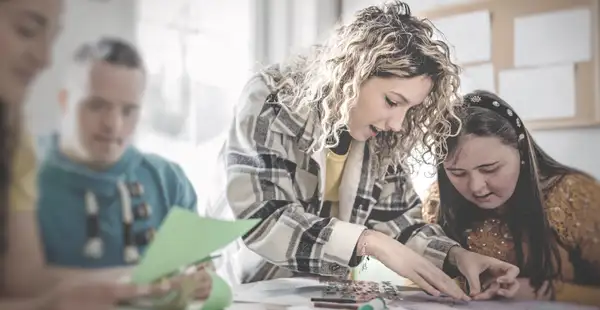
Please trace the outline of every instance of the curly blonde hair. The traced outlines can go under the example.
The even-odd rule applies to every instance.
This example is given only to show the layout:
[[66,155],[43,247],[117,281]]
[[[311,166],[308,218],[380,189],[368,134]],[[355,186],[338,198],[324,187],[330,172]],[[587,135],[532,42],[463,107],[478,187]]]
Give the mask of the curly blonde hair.
[[[412,163],[434,163],[445,157],[445,147],[441,145],[447,136],[453,135],[447,115],[457,119],[452,107],[460,103],[459,90],[459,67],[451,61],[449,48],[444,42],[434,39],[434,26],[427,20],[412,16],[408,5],[400,1],[394,1],[381,6],[371,6],[358,12],[353,22],[337,28],[333,36],[323,45],[315,46],[313,51],[304,56],[297,57],[284,64],[265,69],[262,74],[277,93],[279,101],[295,109],[310,109],[319,111],[321,132],[315,142],[314,151],[337,145],[340,132],[348,122],[351,109],[355,103],[361,85],[368,79],[375,76],[408,78],[425,75],[433,80],[433,89],[424,102],[409,109],[400,132],[384,132],[369,141],[371,149],[379,160],[379,167],[385,170],[388,165],[406,164],[409,156]],[[417,145],[423,147],[423,152],[412,152]]]

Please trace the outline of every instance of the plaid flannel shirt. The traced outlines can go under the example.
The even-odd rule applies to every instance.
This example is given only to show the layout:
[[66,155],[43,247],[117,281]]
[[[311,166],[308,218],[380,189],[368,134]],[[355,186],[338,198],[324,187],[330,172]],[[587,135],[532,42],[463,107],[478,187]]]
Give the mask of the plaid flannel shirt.
[[257,218],[262,221],[242,238],[245,245],[240,249],[239,258],[242,265],[242,282],[250,282],[300,274],[317,274],[323,276],[348,276],[350,261],[357,261],[355,248],[359,237],[365,228],[377,230],[397,239],[441,268],[450,248],[458,244],[446,237],[438,225],[426,224],[420,219],[421,201],[413,189],[408,175],[402,171],[390,172],[382,179],[371,172],[368,147],[365,142],[353,142],[349,152],[339,190],[339,219],[329,217],[330,202],[323,201],[325,151],[311,153],[307,151],[318,132],[317,112],[293,112],[277,101],[261,76],[256,74],[245,87],[235,113],[235,119],[221,155],[226,173],[226,193],[222,203],[228,203],[238,218]]

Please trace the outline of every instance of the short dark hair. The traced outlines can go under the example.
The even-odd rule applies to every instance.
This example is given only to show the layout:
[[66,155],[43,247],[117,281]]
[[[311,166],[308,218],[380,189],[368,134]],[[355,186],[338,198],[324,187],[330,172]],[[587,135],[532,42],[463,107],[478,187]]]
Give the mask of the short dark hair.
[[85,43],[77,48],[74,55],[74,62],[81,64],[97,61],[102,61],[113,65],[122,66],[134,69],[144,69],[143,60],[139,52],[134,45],[122,39],[111,37],[102,37],[96,41]]

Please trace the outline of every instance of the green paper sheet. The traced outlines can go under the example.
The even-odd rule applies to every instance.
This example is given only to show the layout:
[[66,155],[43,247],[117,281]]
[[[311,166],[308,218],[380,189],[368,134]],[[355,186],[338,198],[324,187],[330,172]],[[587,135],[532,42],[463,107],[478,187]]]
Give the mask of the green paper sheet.
[[160,279],[177,271],[181,268],[185,267],[207,258],[214,252],[224,247],[248,231],[257,224],[259,220],[246,220],[228,221],[201,217],[195,213],[184,208],[173,207],[163,222],[156,235],[140,262],[135,268],[132,275],[132,282],[138,284],[148,284]]
[[215,273],[211,271],[209,271],[212,278],[212,289],[210,294],[207,300],[203,303],[202,310],[222,310],[231,305],[233,299],[233,295],[230,287],[225,280],[224,280]]

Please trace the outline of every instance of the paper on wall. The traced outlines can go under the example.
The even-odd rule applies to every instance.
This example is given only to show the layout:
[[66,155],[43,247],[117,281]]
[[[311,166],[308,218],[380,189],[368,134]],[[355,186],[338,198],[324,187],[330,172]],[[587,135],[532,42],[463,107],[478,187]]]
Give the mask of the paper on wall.
[[463,71],[460,76],[461,82],[460,90],[462,94],[466,94],[475,90],[484,90],[496,93],[495,81],[495,77],[494,66],[490,63],[480,65],[463,67]]
[[553,64],[583,62],[591,60],[592,42],[591,27],[591,13],[588,7],[578,9],[557,11],[515,18],[514,25],[514,63],[515,67],[548,65]]
[[575,116],[576,110],[575,85],[575,68],[573,64],[536,68],[504,70],[499,73],[499,95],[513,107],[518,115],[524,120],[535,120],[565,118]]
[[452,59],[461,64],[490,61],[491,57],[491,20],[489,11],[476,11],[432,20],[432,22],[438,29],[442,36],[436,31],[436,39],[440,39],[449,45]]

